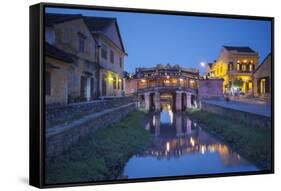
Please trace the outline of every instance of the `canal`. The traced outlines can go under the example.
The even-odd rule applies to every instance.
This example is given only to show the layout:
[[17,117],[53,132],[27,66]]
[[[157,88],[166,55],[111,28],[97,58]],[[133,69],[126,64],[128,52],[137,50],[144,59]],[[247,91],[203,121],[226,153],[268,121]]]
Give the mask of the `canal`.
[[168,105],[159,113],[152,113],[148,114],[148,120],[144,128],[153,135],[153,139],[152,143],[147,150],[131,157],[124,168],[124,176],[130,178],[147,178],[154,177],[191,175],[235,172],[256,171],[260,170],[255,165],[245,159],[221,140],[204,130],[197,124],[188,118],[187,113],[173,113]]

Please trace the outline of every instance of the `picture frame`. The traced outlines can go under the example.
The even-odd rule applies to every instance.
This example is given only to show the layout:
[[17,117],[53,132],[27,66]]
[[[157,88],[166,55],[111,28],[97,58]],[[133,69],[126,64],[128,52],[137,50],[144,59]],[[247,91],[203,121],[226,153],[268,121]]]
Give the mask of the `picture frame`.
[[[270,174],[274,173],[274,18],[270,17],[251,16],[243,15],[218,14],[210,13],[200,13],[177,11],[115,7],[108,7],[88,5],[56,4],[54,3],[41,3],[30,6],[30,133],[30,148],[29,162],[30,174],[30,185],[41,188],[45,188],[73,186],[126,183],[139,182],[158,181],[199,178],[220,177],[249,175],[264,174]],[[255,171],[242,171],[188,174],[184,175],[156,176],[136,178],[124,178],[124,177],[113,179],[76,181],[56,182],[46,183],[46,157],[47,153],[64,152],[54,149],[51,151],[50,143],[46,136],[47,133],[46,122],[49,118],[46,117],[47,105],[46,90],[47,72],[46,74],[47,60],[46,62],[47,49],[51,51],[53,58],[63,59],[67,62],[77,55],[73,55],[69,58],[63,52],[63,48],[61,53],[55,48],[46,46],[46,8],[63,9],[72,9],[78,11],[104,11],[117,13],[136,14],[147,14],[160,16],[180,16],[184,18],[194,17],[202,19],[221,19],[259,21],[264,21],[269,22],[270,28],[270,39],[266,39],[270,44],[270,57],[268,57],[270,63],[270,96],[269,100],[270,108],[270,113],[268,125],[270,129],[268,131],[270,139],[267,143],[270,143],[270,164],[268,169]],[[76,102],[76,97],[71,98],[67,97],[66,105],[70,103],[75,104],[85,101],[90,101],[92,94],[87,88],[91,82],[81,78],[80,86],[85,88],[85,92],[79,90],[80,93],[84,95],[84,98]],[[201,87],[212,87],[207,90],[206,89],[196,90],[196,95],[200,91],[202,96],[211,89],[215,89],[216,84],[205,81],[210,77],[204,77],[195,71],[194,75],[198,75],[198,80],[202,78],[202,82],[198,82]],[[60,110],[50,110],[58,113],[62,113],[67,110],[64,108]],[[83,39],[86,38],[84,33],[79,33],[81,37],[81,44],[83,44]],[[118,80],[124,80],[121,78],[116,80],[116,85],[122,89],[122,84],[119,85]],[[49,107],[54,108],[62,106],[55,104]],[[225,46],[224,49],[229,50],[234,47]],[[102,99],[103,100],[110,100],[111,95]],[[56,68],[58,66],[50,64],[48,67]],[[50,131],[59,134],[61,133],[60,130]],[[260,122],[266,121],[265,118],[260,117]],[[112,54],[110,51],[108,58],[111,60]],[[93,74],[87,73],[83,73],[87,76],[92,76]],[[122,51],[123,56],[127,55],[126,51]],[[54,146],[56,149],[61,142],[59,142]],[[121,50],[123,46],[124,42],[120,42]],[[239,115],[231,112],[231,116]],[[267,86],[265,81],[264,92]],[[154,104],[155,111],[158,106]],[[123,60],[121,65],[126,65]],[[205,106],[211,103],[205,102]],[[87,130],[86,134],[92,132]],[[118,26],[117,28],[118,33],[120,33]],[[82,53],[85,48],[81,48]],[[103,91],[99,93],[103,96]],[[201,101],[197,104],[201,106]],[[112,59],[115,60],[115,54]],[[262,81],[256,82],[262,84]],[[144,94],[144,103],[146,98]],[[257,64],[261,65],[262,61]],[[188,107],[186,102],[185,108]],[[216,83],[224,83],[220,81]],[[136,102],[140,102],[138,98]],[[113,82],[116,79],[112,78]],[[202,97],[202,100],[207,99]],[[72,146],[76,143],[71,143]],[[123,101],[117,100],[121,103]],[[214,94],[219,92],[213,92]],[[72,103],[70,100],[74,100]],[[176,107],[176,103],[173,105]],[[122,119],[124,116],[120,116]],[[170,149],[170,143],[168,147]]]

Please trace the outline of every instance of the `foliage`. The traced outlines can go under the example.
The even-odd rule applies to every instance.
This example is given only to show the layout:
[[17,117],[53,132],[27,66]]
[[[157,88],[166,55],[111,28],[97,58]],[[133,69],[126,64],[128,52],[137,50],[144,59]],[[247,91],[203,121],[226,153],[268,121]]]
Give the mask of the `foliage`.
[[243,84],[242,80],[234,80],[233,82],[233,86],[236,87],[237,87],[241,88]]
[[46,184],[77,182],[82,182],[102,180],[108,180],[120,178],[124,166],[129,158],[133,155],[145,149],[150,144],[150,134],[143,127],[145,112],[136,111],[131,113],[124,119],[122,121],[98,130],[91,135],[88,135],[79,140],[77,144],[61,155],[47,160],[46,163]]
[[234,120],[229,118],[197,109],[188,111],[189,116],[193,119],[201,123],[202,127],[221,138],[225,141],[232,147],[236,150],[243,156],[248,159],[254,162],[256,165],[262,169],[271,169],[271,133],[270,128],[267,128],[258,126],[254,127],[250,126],[247,122]]

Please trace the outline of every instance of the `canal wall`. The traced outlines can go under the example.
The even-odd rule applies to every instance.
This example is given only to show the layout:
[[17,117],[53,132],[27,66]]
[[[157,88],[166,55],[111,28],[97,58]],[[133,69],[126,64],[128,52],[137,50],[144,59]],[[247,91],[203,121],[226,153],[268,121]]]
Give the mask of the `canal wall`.
[[204,111],[213,113],[227,117],[235,120],[240,121],[254,127],[260,127],[271,128],[271,117],[257,114],[230,108],[225,107],[218,105],[204,102],[203,100],[201,103],[201,109]]
[[120,97],[118,98],[109,98],[101,100],[95,100],[90,102],[74,103],[62,106],[50,106],[45,109],[45,121],[46,129],[50,128],[59,124],[71,122],[73,119],[77,119],[83,116],[93,113],[102,111],[107,109],[116,107],[128,104],[129,103],[134,102],[135,97]]
[[103,111],[94,113],[84,116],[78,120],[75,121],[69,124],[64,125],[60,125],[47,129],[45,135],[46,139],[45,143],[46,143],[45,151],[47,159],[49,159],[54,156],[56,156],[60,154],[64,151],[70,148],[80,139],[84,136],[92,133],[98,129],[105,127],[119,121],[123,118],[128,114],[136,109],[136,103],[132,102],[118,107],[107,109]]

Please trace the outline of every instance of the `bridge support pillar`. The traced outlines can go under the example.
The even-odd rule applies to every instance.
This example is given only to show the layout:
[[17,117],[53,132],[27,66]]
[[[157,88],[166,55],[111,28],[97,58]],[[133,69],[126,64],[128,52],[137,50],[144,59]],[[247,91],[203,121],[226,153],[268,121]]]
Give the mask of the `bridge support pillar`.
[[137,105],[138,110],[141,106],[141,96],[142,95],[138,94]]
[[150,100],[150,92],[146,92],[148,93],[144,93],[145,105],[145,109],[146,111],[150,111],[150,103],[151,105]]
[[155,111],[160,111],[160,93],[159,92],[155,92],[154,102],[155,104]]
[[176,94],[176,111],[182,111],[182,92],[181,91],[177,91]]
[[187,101],[186,99],[187,103],[186,105],[187,109],[188,109],[192,107],[191,99],[191,95],[192,94],[188,93],[187,92],[186,97]]

